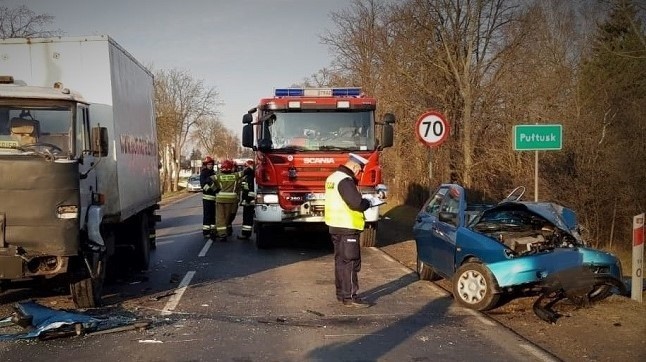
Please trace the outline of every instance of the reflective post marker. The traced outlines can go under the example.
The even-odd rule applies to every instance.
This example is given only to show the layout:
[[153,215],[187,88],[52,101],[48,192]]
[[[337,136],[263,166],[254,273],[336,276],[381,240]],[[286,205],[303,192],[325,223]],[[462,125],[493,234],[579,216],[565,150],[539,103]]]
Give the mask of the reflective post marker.
[[631,298],[641,303],[642,302],[643,280],[643,266],[644,244],[644,220],[645,214],[643,213],[633,217],[633,244],[632,269]]

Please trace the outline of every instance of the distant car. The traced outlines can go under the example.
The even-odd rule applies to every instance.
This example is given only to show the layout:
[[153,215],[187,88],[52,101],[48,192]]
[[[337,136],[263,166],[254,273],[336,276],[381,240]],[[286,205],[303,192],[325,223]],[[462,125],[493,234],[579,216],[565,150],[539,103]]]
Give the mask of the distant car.
[[[437,188],[418,214],[413,229],[417,250],[417,269],[420,279],[431,280],[446,278],[451,280],[454,299],[464,306],[478,310],[488,310],[496,307],[502,295],[506,293],[529,293],[536,290],[548,275],[578,268],[586,268],[601,277],[606,277],[621,283],[622,271],[620,261],[612,254],[588,247],[579,234],[575,212],[556,203],[519,201],[525,188],[517,188],[503,201],[494,205],[468,205],[464,188],[456,184],[443,184]],[[600,300],[610,295],[614,290],[610,284],[599,284],[592,287],[587,295],[590,301]]]
[[202,190],[200,184],[200,179],[199,175],[192,175],[194,176],[190,176],[187,182],[187,191],[190,192],[201,192]]

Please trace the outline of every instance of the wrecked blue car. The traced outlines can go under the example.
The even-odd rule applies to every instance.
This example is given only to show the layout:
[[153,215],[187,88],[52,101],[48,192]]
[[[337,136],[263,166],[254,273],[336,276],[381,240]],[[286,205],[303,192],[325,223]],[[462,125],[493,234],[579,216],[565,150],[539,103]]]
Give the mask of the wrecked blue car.
[[579,234],[575,212],[556,203],[519,201],[525,191],[523,187],[515,189],[504,201],[494,205],[468,204],[465,189],[457,184],[443,184],[437,188],[420,211],[413,227],[417,251],[417,271],[421,279],[432,280],[443,278],[451,280],[454,299],[464,306],[481,311],[495,308],[504,294],[515,295],[539,291],[547,277],[569,270],[584,269],[615,283],[600,283],[585,291],[586,300],[593,302],[607,297],[614,291],[613,286],[622,280],[622,268],[619,260],[612,254],[589,247]]

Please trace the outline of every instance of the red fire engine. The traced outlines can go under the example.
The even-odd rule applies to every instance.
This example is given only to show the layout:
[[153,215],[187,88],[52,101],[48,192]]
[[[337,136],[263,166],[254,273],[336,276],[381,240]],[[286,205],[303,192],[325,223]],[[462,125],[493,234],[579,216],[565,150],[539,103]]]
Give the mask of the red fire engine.
[[[323,224],[324,220],[324,184],[327,177],[340,165],[346,162],[350,152],[356,153],[369,160],[358,184],[361,193],[375,195],[386,188],[382,183],[382,171],[379,161],[380,151],[393,145],[393,131],[394,115],[386,112],[381,123],[375,117],[376,99],[364,96],[360,88],[284,88],[275,90],[274,97],[261,99],[260,104],[243,116],[243,126],[242,145],[255,150],[256,164],[255,174],[256,190],[256,200],[254,228],[257,248],[266,248],[270,246],[273,233],[283,227],[311,227],[313,223]],[[361,238],[361,246],[374,246],[379,215],[377,206],[365,211],[366,226]],[[378,127],[381,132],[377,135]]]

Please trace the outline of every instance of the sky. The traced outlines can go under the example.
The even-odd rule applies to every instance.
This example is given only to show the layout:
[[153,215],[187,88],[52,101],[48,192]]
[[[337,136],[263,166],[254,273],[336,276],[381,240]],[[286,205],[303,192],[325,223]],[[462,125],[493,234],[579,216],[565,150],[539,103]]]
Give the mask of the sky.
[[62,30],[64,36],[109,35],[141,63],[156,69],[175,69],[187,71],[195,80],[202,80],[205,86],[216,90],[223,105],[218,107],[224,125],[240,136],[242,127],[242,115],[257,104],[260,98],[271,96],[274,89],[298,83],[331,63],[332,57],[326,46],[321,44],[320,37],[335,28],[329,14],[347,9],[351,2],[347,0],[3,0],[0,4],[12,8],[25,5],[37,14],[46,13],[55,17],[50,28]]

